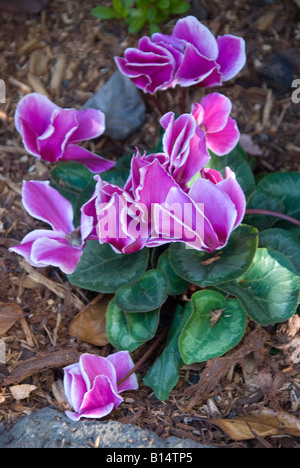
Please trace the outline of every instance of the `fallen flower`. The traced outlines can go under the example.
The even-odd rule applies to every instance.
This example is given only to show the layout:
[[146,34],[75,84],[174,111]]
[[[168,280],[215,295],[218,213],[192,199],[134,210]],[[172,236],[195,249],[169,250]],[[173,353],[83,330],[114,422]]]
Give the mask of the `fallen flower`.
[[121,72],[127,76],[140,88],[146,93],[155,94],[158,90],[162,90],[179,85],[185,87],[196,85],[203,87],[221,86],[223,82],[231,79],[242,69],[246,62],[245,39],[231,35],[220,36],[216,39],[207,27],[200,22],[192,15],[178,20],[171,35],[156,33],[150,38],[146,36],[139,41],[138,48],[129,48],[125,50],[124,57],[115,57],[115,61]]
[[135,367],[128,351],[120,351],[105,358],[86,353],[81,355],[78,363],[70,365],[64,368],[64,389],[67,398],[74,411],[66,411],[66,415],[73,421],[77,421],[81,418],[101,418],[107,415],[124,401],[120,393],[126,390],[133,390],[138,388],[138,382],[135,374],[131,374],[128,378],[119,385],[117,384]]
[[48,181],[24,181],[22,189],[22,203],[27,212],[34,217],[49,224],[52,228],[52,230],[41,229],[35,230],[25,236],[20,245],[9,248],[9,252],[14,252],[24,257],[28,263],[36,267],[44,267],[50,265],[58,267],[65,273],[69,274],[74,271],[82,253],[82,243],[79,232],[75,228],[73,224],[73,209],[71,203],[50,186]]
[[18,131],[22,136],[24,146],[29,153],[36,157],[50,162],[65,161],[74,161],[83,164],[92,172],[99,173],[106,171],[112,168],[115,164],[114,162],[103,158],[78,145],[81,141],[95,138],[103,134],[105,127],[105,116],[101,111],[94,109],[90,109],[77,111],[76,109],[63,109],[50,101],[47,97],[37,93],[32,93],[22,98],[18,104],[15,115],[15,124]]

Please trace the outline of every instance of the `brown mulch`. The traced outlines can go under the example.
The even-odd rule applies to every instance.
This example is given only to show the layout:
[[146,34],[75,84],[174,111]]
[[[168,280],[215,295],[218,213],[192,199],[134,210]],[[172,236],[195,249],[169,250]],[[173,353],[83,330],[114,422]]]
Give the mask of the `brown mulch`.
[[[52,0],[41,14],[33,14],[0,12],[2,27],[0,31],[0,78],[6,82],[7,102],[0,105],[0,303],[17,304],[24,314],[0,338],[0,422],[11,423],[18,418],[49,405],[63,410],[65,404],[61,391],[61,368],[76,359],[81,352],[90,352],[105,356],[114,350],[109,346],[97,347],[70,336],[69,325],[76,314],[94,298],[93,294],[70,285],[62,273],[52,268],[34,270],[24,263],[21,258],[8,252],[8,248],[18,242],[30,231],[41,225],[24,212],[20,199],[22,179],[47,179],[48,166],[25,153],[14,125],[14,111],[21,97],[31,91],[44,92],[61,107],[81,107],[90,96],[102,86],[116,69],[113,57],[122,54],[125,48],[137,43],[139,35],[128,35],[124,24],[116,21],[98,22],[89,12],[100,3],[96,0]],[[300,394],[299,319],[296,315],[285,324],[264,328],[250,322],[244,340],[226,356],[205,363],[183,367],[177,385],[166,402],[158,401],[152,391],[141,383],[138,391],[126,393],[124,403],[107,418],[151,429],[163,438],[173,435],[220,447],[249,447],[300,448],[300,438],[280,433],[264,438],[254,431],[252,440],[232,440],[214,421],[218,419],[245,417],[254,411],[268,408],[279,415],[282,411],[296,418],[300,418]],[[300,143],[300,105],[292,102],[292,80],[300,77],[300,11],[292,0],[264,1],[201,0],[201,17],[216,36],[229,32],[246,38],[248,59],[247,65],[237,78],[220,90],[233,100],[233,116],[238,122],[241,133],[250,135],[263,152],[257,157],[255,171],[299,171]],[[158,114],[147,95],[147,119],[140,132],[124,142],[118,142],[102,137],[86,146],[106,157],[115,159],[134,150],[137,144],[141,151],[152,146],[158,129]],[[165,110],[180,111],[180,90],[163,92],[159,97]],[[18,400],[9,388],[21,383],[32,385],[29,397]],[[159,347],[139,371],[142,378],[160,351]],[[135,363],[148,351],[149,343],[132,353]],[[190,93],[189,104],[201,98],[203,90],[197,89]],[[162,28],[168,33],[175,23],[174,18]]]

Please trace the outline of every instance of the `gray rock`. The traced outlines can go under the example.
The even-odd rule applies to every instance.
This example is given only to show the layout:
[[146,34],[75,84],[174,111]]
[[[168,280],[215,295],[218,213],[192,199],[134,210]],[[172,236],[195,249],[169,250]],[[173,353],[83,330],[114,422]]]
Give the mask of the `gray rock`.
[[146,108],[145,103],[140,92],[130,79],[117,70],[98,92],[93,96],[84,104],[83,109],[94,108],[101,110],[105,114],[106,120],[106,128],[104,134],[115,140],[122,141],[129,137],[133,133],[141,127],[145,120],[146,112]]
[[212,447],[200,444],[190,439],[181,439],[173,436],[166,439],[162,439],[153,432],[139,428],[140,427],[130,424],[126,425],[116,421],[102,421],[82,420],[78,422],[74,422],[70,420],[62,413],[50,408],[44,408],[20,419],[10,428],[3,424],[0,425],[0,448],[92,448],[95,443],[99,441],[99,448],[210,448],[214,448]]

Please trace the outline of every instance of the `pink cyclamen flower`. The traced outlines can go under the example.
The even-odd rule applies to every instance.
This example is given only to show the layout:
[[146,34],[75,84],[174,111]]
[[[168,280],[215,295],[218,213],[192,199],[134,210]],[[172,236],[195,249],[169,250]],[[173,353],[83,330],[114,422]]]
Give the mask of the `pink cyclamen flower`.
[[114,166],[114,162],[103,158],[78,145],[82,141],[95,138],[103,134],[105,127],[105,116],[101,111],[94,109],[81,110],[71,109],[63,109],[52,102],[45,96],[37,93],[32,93],[22,98],[18,104],[15,115],[15,124],[18,131],[22,136],[24,146],[28,152],[36,157],[50,162],[65,161],[74,161],[85,165],[90,171],[100,173],[109,170]]
[[193,104],[191,113],[195,119],[197,126],[201,128],[205,134],[206,146],[217,155],[221,156],[226,154],[233,150],[238,143],[240,137],[240,133],[235,120],[230,117],[232,106],[230,99],[223,95],[218,93],[211,93],[202,99],[200,104],[196,103]]
[[243,38],[230,35],[220,36],[216,39],[207,27],[191,15],[177,21],[171,36],[160,33],[153,34],[151,38],[145,37],[140,40],[137,49],[131,48],[126,49],[123,57],[116,57],[115,60],[121,72],[126,75],[140,88],[145,92],[152,94],[159,90],[163,90],[178,85],[185,87],[195,85],[203,87],[219,86],[225,81],[232,79],[243,67],[246,61],[245,42]]
[[69,274],[74,271],[82,253],[82,249],[83,245],[78,231],[73,224],[73,209],[71,203],[50,186],[49,182],[33,181],[24,181],[22,189],[22,202],[24,207],[29,214],[34,217],[49,224],[52,228],[52,230],[41,229],[35,230],[25,236],[20,245],[12,247],[9,250],[23,256],[27,262],[36,267],[44,267],[50,265],[60,268],[64,273]]
[[126,390],[134,390],[138,388],[138,382],[135,374],[130,375],[124,382],[118,385],[118,382],[128,374],[133,369],[134,365],[132,360],[128,351],[121,351],[105,357],[97,356],[90,354],[85,354],[81,355],[78,363],[68,366],[64,368],[64,389],[67,398],[74,411],[66,411],[66,415],[73,421],[77,421],[81,418],[101,418],[107,415],[120,404],[124,400],[119,394]]
[[232,171],[227,168],[225,181],[218,171],[205,170],[201,171],[202,177],[198,178],[190,188],[180,186],[164,166],[165,161],[160,153],[156,159],[153,155],[149,158],[138,153],[132,158],[131,174],[123,188],[102,181],[99,175],[94,197],[82,207],[84,225],[82,225],[83,239],[98,239],[100,243],[109,243],[116,252],[121,253],[134,252],[144,247],[153,247],[172,242],[182,242],[196,249],[210,252],[225,247],[231,233],[243,219],[246,204],[245,196]]

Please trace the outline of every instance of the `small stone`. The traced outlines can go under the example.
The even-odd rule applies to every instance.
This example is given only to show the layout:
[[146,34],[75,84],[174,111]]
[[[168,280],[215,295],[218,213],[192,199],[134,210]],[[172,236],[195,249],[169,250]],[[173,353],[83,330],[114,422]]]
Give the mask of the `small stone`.
[[115,140],[123,141],[140,128],[144,123],[146,115],[146,108],[145,103],[140,92],[130,79],[117,70],[98,92],[93,96],[83,105],[83,109],[95,108],[100,110],[105,114],[106,120],[106,128],[104,134]]

